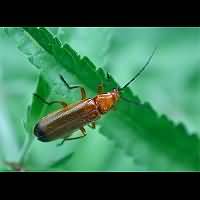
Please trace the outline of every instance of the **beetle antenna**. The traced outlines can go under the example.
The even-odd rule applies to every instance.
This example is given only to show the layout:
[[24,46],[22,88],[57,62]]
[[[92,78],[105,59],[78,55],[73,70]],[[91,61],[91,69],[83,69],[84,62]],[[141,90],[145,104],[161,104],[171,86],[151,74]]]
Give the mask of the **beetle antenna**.
[[122,99],[127,102],[129,103],[133,103],[138,106],[140,106],[143,105],[138,102],[133,101],[126,98],[122,96],[121,95],[121,99]]
[[145,64],[135,76],[127,83],[123,86],[124,87],[119,88],[119,92],[120,91],[124,90],[127,86],[135,80],[136,80],[136,79],[144,70],[150,62],[157,48],[158,47],[155,47],[151,55],[148,59],[146,63]]
[[145,108],[149,109],[150,110],[149,108],[145,106],[145,107],[144,106],[144,105],[138,102],[133,101],[126,98],[122,96],[121,95],[121,99],[129,103],[132,103],[136,105],[137,106],[143,106],[143,108]]

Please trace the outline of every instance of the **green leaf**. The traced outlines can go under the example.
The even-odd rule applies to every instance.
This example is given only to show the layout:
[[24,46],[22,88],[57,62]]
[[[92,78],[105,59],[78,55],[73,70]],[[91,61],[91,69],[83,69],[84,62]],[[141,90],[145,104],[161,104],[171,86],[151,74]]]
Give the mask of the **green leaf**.
[[[106,115],[99,121],[100,133],[111,140],[131,157],[132,157],[134,164],[133,170],[200,170],[199,140],[198,136],[194,134],[192,135],[188,133],[182,124],[176,125],[164,115],[160,116],[153,110],[151,106],[147,103],[141,107],[137,107],[132,104],[126,102],[120,101],[115,112],[111,112]],[[58,77],[60,73],[64,75],[70,84],[75,84],[79,83],[85,87],[88,92],[88,96],[94,96],[96,91],[96,86],[102,81],[107,83],[104,71],[100,68],[96,71],[96,66],[86,57],[80,57],[68,44],[62,45],[60,41],[44,28],[18,28],[14,29],[8,29],[8,34],[14,37],[18,45],[20,45],[20,50],[27,55],[31,63],[41,70],[41,74],[39,78],[38,86],[36,91],[48,98],[66,97],[69,103],[73,98],[70,94],[71,92],[66,90],[63,86]],[[33,125],[43,115],[43,111],[47,113],[47,108],[39,104],[38,100],[34,99],[32,105],[28,110],[27,125],[29,131],[32,130]],[[138,97],[134,96],[130,89],[127,89],[124,96],[134,101],[138,101]],[[109,86],[106,84],[107,91],[117,86],[116,82],[112,79]],[[67,95],[63,96],[64,90]]]
[[65,167],[69,161],[72,157],[73,156],[73,152],[67,155],[62,158],[59,159],[55,161],[50,165],[48,167],[49,170],[54,170],[52,169],[59,170],[59,168],[62,168],[60,170],[62,170],[64,165]]

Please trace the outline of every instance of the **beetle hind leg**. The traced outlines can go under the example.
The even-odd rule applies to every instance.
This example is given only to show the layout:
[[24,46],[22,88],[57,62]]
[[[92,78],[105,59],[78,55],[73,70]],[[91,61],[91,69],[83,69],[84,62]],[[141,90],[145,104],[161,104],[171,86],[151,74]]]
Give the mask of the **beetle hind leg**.
[[80,129],[84,137],[86,135],[86,131],[84,127],[81,127]]
[[63,145],[66,140],[73,140],[82,138],[86,136],[87,134],[86,133],[86,129],[85,131],[84,127],[81,127],[80,129],[83,135],[71,138],[65,138],[61,141],[62,142],[56,145],[59,146]]
[[96,128],[96,124],[97,123],[93,122],[87,126],[91,127],[89,128],[95,129]]

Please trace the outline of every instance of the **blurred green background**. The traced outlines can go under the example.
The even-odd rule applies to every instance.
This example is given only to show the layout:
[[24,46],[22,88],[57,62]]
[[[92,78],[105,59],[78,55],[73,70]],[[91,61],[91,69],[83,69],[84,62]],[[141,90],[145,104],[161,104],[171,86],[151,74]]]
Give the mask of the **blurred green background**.
[[[156,45],[158,49],[145,73],[133,84],[130,87],[133,91],[142,101],[151,103],[152,107],[160,114],[165,114],[176,123],[183,122],[190,133],[199,133],[200,93],[200,58],[199,54],[200,50],[200,28],[49,28],[49,30],[59,38],[63,42],[67,42],[81,55],[86,55],[97,67],[101,67],[112,75],[119,84],[122,84],[129,80],[147,60]],[[8,168],[3,164],[3,160],[8,160],[13,161],[17,160],[25,138],[26,132],[23,126],[23,121],[26,114],[27,105],[31,103],[32,95],[36,87],[36,83],[39,72],[17,48],[15,43],[6,34],[3,29],[0,29],[0,125],[0,170],[4,171]],[[53,144],[43,144],[35,140],[28,155],[28,162],[31,170],[52,170],[81,171],[129,171],[134,170],[132,158],[127,156],[122,150],[118,148],[110,141],[99,133],[98,130],[89,130],[89,137],[83,141],[79,142],[73,142],[59,149]],[[59,168],[55,165],[58,160],[62,160],[68,154],[70,159]]]

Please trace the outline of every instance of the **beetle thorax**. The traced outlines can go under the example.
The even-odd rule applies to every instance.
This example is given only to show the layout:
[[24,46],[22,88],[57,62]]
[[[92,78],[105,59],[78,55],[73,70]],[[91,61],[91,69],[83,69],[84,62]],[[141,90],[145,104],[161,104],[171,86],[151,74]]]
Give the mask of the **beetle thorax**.
[[111,92],[110,92],[98,95],[94,98],[94,100],[101,114],[103,114],[107,112],[115,105],[119,98],[119,94],[118,91],[114,90]]

